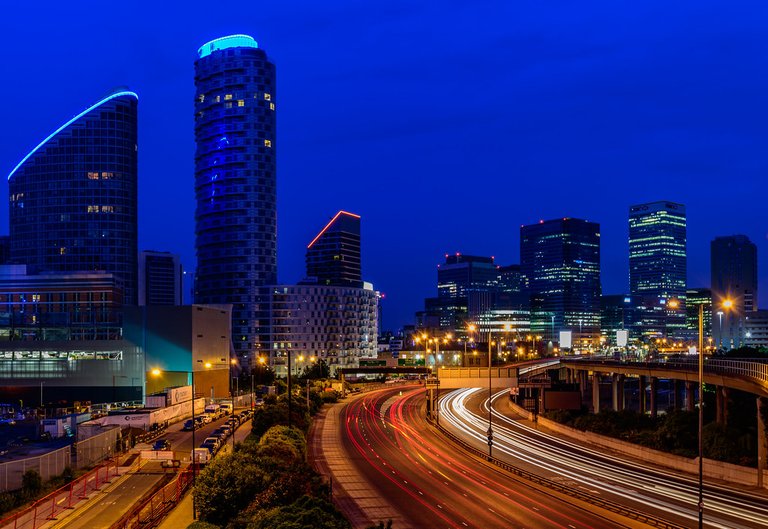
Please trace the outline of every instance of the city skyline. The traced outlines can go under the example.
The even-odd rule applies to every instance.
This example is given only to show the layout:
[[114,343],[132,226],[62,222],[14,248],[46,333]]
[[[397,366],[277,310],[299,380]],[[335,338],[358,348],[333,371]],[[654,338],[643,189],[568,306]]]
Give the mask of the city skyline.
[[[766,282],[766,223],[756,207],[741,207],[750,198],[764,195],[765,155],[756,148],[768,139],[758,123],[764,122],[765,79],[753,72],[765,69],[761,28],[768,17],[764,6],[723,13],[712,4],[698,4],[691,23],[685,5],[670,9],[659,2],[646,6],[608,6],[587,18],[574,7],[545,14],[537,9],[488,4],[477,8],[455,5],[443,10],[397,3],[377,10],[341,3],[292,11],[289,7],[263,6],[233,21],[227,13],[183,14],[178,28],[163,25],[177,10],[159,5],[148,18],[146,8],[117,19],[82,6],[66,8],[52,4],[28,22],[47,32],[49,41],[71,42],[60,50],[23,39],[24,20],[31,12],[20,8],[2,26],[11,41],[25,43],[24,51],[8,55],[7,71],[25,74],[2,83],[0,94],[9,102],[23,95],[35,105],[5,105],[0,114],[3,126],[0,166],[7,174],[39,141],[80,110],[117,86],[126,85],[139,94],[139,248],[180,253],[186,270],[194,269],[193,112],[193,63],[199,45],[233,32],[253,35],[277,66],[281,103],[278,164],[278,283],[293,283],[303,278],[303,248],[332,211],[348,209],[364,218],[363,274],[386,294],[384,330],[412,321],[424,298],[434,294],[435,269],[445,252],[495,256],[500,265],[519,263],[517,226],[567,215],[601,224],[603,293],[628,292],[626,208],[633,204],[667,199],[686,205],[688,213],[688,287],[709,286],[709,242],[718,236],[745,234],[757,245],[761,282]],[[90,28],[107,20],[120,37],[93,45]],[[0,209],[0,233],[8,232],[7,205]],[[432,39],[422,39],[420,30],[431,20]],[[721,102],[713,113],[707,101]],[[408,255],[408,267],[395,266]]]

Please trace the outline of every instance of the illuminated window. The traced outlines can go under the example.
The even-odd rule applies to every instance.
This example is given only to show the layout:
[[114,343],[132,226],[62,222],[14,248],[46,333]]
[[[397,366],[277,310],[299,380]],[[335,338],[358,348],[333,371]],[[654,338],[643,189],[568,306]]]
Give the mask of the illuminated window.
[[265,139],[264,141],[264,145],[267,147],[272,147],[272,143],[271,140]]
[[60,247],[60,255],[66,255],[67,249],[64,247]]
[[113,178],[114,174],[115,173],[109,172],[102,172],[101,174],[101,178],[104,179],[109,179]]
[[226,102],[227,101],[232,100],[233,97],[232,94],[225,94],[224,98]]
[[202,103],[205,99],[205,94],[200,94],[198,98],[198,101]]
[[218,102],[216,103],[220,102],[220,96],[216,96],[215,98],[215,102]]
[[97,205],[88,205],[87,208],[87,212],[90,213],[98,213],[99,211],[99,206]]
[[88,179],[93,180],[98,180],[99,178],[99,173],[97,172],[88,172],[87,175]]
[[264,100],[271,101],[271,94],[268,93],[264,93]]
[[237,106],[240,107],[244,107],[245,105],[244,100],[237,100]]
[[270,103],[270,110],[275,110],[275,104],[271,102]]
[[101,206],[101,210],[102,212],[113,213],[114,211],[114,206],[110,205],[108,206]]
[[33,294],[32,297],[32,301],[35,302],[39,302],[40,300],[40,295],[38,294]]

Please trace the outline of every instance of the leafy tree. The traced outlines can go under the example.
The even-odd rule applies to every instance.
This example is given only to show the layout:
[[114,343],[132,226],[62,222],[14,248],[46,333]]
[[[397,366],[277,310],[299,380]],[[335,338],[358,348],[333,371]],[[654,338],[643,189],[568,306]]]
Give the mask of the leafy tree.
[[[288,426],[288,408],[286,396],[282,394],[275,404],[270,404],[265,401],[265,405],[257,409],[252,420],[252,431],[255,436],[259,438],[270,428],[277,425]],[[300,431],[304,432],[308,431],[310,419],[306,407],[304,400],[294,396],[292,403],[291,418],[292,416],[292,426],[298,427]]]
[[310,364],[304,367],[298,378],[302,380],[308,379],[313,380],[325,379],[330,378],[330,368],[325,359],[321,359],[318,361]]
[[268,510],[257,516],[248,524],[247,529],[302,529],[306,528],[321,529],[352,529],[351,525],[337,509],[330,503],[322,499],[304,496],[295,502],[289,505]]
[[269,478],[253,457],[243,451],[237,451],[231,454],[221,455],[213,459],[198,477],[194,491],[196,503],[201,520],[223,526],[227,523],[232,514],[247,507],[253,497],[264,489]]
[[220,526],[207,522],[198,520],[187,526],[187,529],[220,529]]
[[301,431],[295,428],[290,428],[286,426],[279,425],[271,427],[259,440],[259,454],[264,456],[273,457],[281,457],[292,462],[298,462],[306,460],[307,450],[307,446],[305,438]]

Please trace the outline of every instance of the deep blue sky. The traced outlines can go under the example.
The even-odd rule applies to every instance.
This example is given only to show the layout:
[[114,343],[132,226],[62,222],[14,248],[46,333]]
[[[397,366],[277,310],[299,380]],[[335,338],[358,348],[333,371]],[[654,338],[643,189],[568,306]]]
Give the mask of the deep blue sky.
[[[519,225],[562,216],[582,217],[602,224],[603,292],[618,293],[627,290],[627,211],[629,204],[662,199],[684,202],[688,208],[689,286],[709,285],[709,241],[716,235],[744,233],[759,245],[762,307],[768,304],[768,222],[764,206],[768,189],[768,6],[765,2],[655,1],[642,2],[418,1],[413,0],[281,2],[29,2],[3,6],[0,31],[5,44],[0,72],[0,172],[7,174],[30,149],[58,126],[116,86],[127,85],[140,95],[140,248],[180,252],[186,269],[194,269],[193,132],[193,64],[198,46],[211,39],[233,33],[252,34],[278,67],[278,233],[280,281],[293,283],[303,276],[305,246],[339,208],[363,215],[363,275],[385,293],[385,329],[408,323],[426,296],[435,294],[436,266],[447,251],[493,255],[501,265],[519,261]],[[7,200],[0,201],[0,231],[7,234]],[[1,178],[0,196],[7,197],[7,183]]]

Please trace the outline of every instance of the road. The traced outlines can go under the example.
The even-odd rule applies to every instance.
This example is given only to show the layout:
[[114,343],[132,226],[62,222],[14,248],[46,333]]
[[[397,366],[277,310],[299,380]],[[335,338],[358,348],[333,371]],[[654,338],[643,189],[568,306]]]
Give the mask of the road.
[[[695,527],[698,519],[697,501],[698,487],[697,477],[684,475],[595,449],[541,432],[528,422],[511,417],[507,403],[508,391],[494,392],[493,430],[494,434],[494,456],[530,472],[564,482],[603,497],[643,511],[655,514],[686,527]],[[768,527],[768,498],[767,494],[710,483],[705,485],[705,528],[745,529]],[[487,449],[485,438],[488,427],[488,390],[475,388],[451,391],[442,397],[440,403],[440,419],[443,426],[476,447]]]
[[360,473],[367,478],[367,485],[397,509],[402,516],[396,529],[417,528],[457,528],[508,529],[515,528],[536,529],[541,528],[586,529],[633,526],[615,523],[603,517],[601,512],[594,512],[551,496],[488,465],[483,461],[460,451],[424,421],[424,390],[417,386],[376,391],[356,398],[344,407],[339,417],[343,448]]

